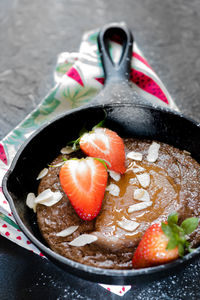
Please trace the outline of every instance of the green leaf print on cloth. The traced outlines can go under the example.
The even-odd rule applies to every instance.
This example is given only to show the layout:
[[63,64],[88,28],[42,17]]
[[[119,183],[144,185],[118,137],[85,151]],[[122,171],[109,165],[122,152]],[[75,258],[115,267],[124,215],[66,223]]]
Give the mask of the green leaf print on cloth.
[[57,86],[29,116],[20,124],[3,140],[4,145],[13,145],[16,151],[19,147],[26,139],[31,133],[43,124],[48,120],[52,118],[50,117],[49,117],[56,109],[59,105],[60,101],[54,97],[57,91],[58,87]]

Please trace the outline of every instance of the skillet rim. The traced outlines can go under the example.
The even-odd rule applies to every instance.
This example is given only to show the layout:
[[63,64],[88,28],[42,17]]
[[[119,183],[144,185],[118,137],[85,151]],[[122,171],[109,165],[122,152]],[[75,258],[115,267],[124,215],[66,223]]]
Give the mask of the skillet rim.
[[[176,267],[181,265],[185,262],[190,260],[200,254],[200,246],[198,247],[191,253],[186,254],[185,256],[169,263],[147,268],[139,269],[124,270],[106,269],[94,267],[79,263],[64,257],[58,254],[52,250],[47,246],[38,240],[28,229],[23,222],[19,216],[17,211],[15,207],[14,201],[8,190],[7,185],[10,176],[14,171],[19,158],[23,151],[29,143],[31,141],[41,132],[45,129],[51,124],[74,113],[90,109],[100,109],[118,107],[127,107],[131,106],[142,108],[142,109],[153,110],[163,113],[165,113],[176,116],[176,117],[185,119],[200,129],[199,125],[200,123],[185,115],[179,112],[174,111],[166,107],[155,107],[150,105],[142,104],[136,104],[128,102],[124,102],[122,103],[103,104],[93,105],[88,105],[83,107],[79,107],[61,114],[50,121],[48,121],[40,127],[34,131],[31,135],[20,147],[11,163],[10,167],[6,173],[3,178],[2,185],[3,192],[11,207],[12,212],[15,219],[24,234],[45,254],[47,254],[48,258],[50,257],[54,260],[71,268],[71,273],[73,268],[77,271],[82,271],[87,277],[88,272],[90,276],[93,275],[98,277],[101,283],[105,283],[112,282],[121,278],[125,276],[124,282],[129,282],[128,280],[146,275],[158,273],[161,271],[165,271]],[[107,277],[103,281],[102,277]],[[83,275],[80,275],[83,279]],[[97,282],[96,278],[94,281]],[[88,280],[92,280],[91,278]]]
[[103,108],[101,109],[108,108],[106,107],[111,108],[117,106],[117,107],[124,106],[131,106],[138,107],[146,109],[158,111],[166,113],[170,115],[175,115],[175,116],[183,118],[188,121],[192,123],[199,128],[200,128],[200,122],[199,122],[184,114],[180,112],[176,111],[173,110],[167,107],[157,106],[153,106],[149,104],[136,104],[128,102],[122,102],[124,103],[120,103],[104,104],[105,103],[94,105],[96,104],[90,104],[83,107],[81,106],[63,113],[49,121],[46,122],[33,132],[22,144],[19,148],[13,159],[9,168],[8,171],[10,170],[13,171],[18,159],[22,152],[31,140],[43,130],[50,125],[55,122],[67,116],[68,115],[75,113],[79,111],[83,111],[89,109],[96,108],[94,109]]

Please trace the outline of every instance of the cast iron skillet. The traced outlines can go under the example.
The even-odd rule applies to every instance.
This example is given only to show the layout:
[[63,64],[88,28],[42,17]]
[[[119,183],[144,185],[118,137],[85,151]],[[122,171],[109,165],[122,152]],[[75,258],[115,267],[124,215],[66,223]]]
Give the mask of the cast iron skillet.
[[[29,192],[33,192],[37,193],[38,182],[36,180],[38,173],[58,155],[61,148],[65,146],[67,142],[77,138],[82,127],[86,125],[90,129],[106,116],[106,126],[118,132],[121,137],[136,137],[140,139],[144,138],[158,141],[170,144],[181,149],[189,151],[196,160],[200,163],[200,128],[197,123],[178,113],[173,112],[166,108],[156,108],[149,104],[135,93],[131,89],[128,84],[132,46],[132,36],[126,26],[120,26],[113,24],[103,28],[99,34],[98,43],[106,78],[106,82],[105,87],[96,99],[90,105],[67,112],[41,128],[30,137],[20,149],[13,161],[11,166],[3,180],[3,192],[8,200],[16,220],[22,230],[29,239],[52,261],[63,269],[83,278],[89,280],[103,283],[118,284],[129,284],[140,281],[146,281],[150,279],[160,279],[161,275],[175,270],[185,262],[200,254],[200,247],[190,254],[169,264],[138,270],[107,270],[88,266],[72,261],[57,254],[48,247],[40,234],[36,221],[36,216],[25,204],[26,197]],[[114,63],[111,59],[108,49],[108,39],[114,34],[119,35],[123,41],[122,46],[122,55],[119,63]]]

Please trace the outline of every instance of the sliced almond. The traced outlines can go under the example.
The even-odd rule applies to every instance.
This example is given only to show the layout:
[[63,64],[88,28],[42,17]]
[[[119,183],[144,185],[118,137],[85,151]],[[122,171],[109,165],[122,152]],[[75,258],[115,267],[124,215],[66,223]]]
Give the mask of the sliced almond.
[[49,169],[45,168],[42,170],[41,171],[38,175],[36,179],[38,180],[42,178],[48,174],[48,170]]
[[62,166],[65,162],[66,161],[63,161],[56,164],[52,165],[49,165],[49,167],[58,167]]
[[35,200],[36,203],[42,203],[42,202],[47,200],[51,198],[52,197],[52,193],[51,189],[47,189],[45,190],[38,195]]
[[134,199],[146,202],[149,202],[150,201],[150,197],[148,191],[147,191],[144,189],[136,189],[134,192]]
[[35,202],[37,204],[42,204],[46,206],[52,206],[61,200],[62,196],[61,192],[59,191],[53,192],[49,189],[46,190],[41,193],[36,197]]
[[138,167],[132,168],[133,173],[134,172],[135,173],[139,173],[144,171],[146,170],[142,167],[140,166],[136,166]]
[[69,245],[78,247],[85,246],[87,244],[89,244],[96,241],[97,239],[97,237],[91,234],[83,234],[81,235],[70,242]]
[[137,184],[137,179],[135,178],[130,178],[129,180],[129,184],[133,185]]
[[150,162],[154,162],[158,159],[158,155],[160,147],[160,144],[159,144],[155,142],[153,142],[150,146],[148,150],[147,161]]
[[132,159],[138,161],[142,161],[142,157],[143,157],[142,153],[137,152],[133,151],[132,151],[127,154],[127,158]]
[[139,226],[139,223],[132,220],[123,219],[122,221],[118,221],[118,223],[119,227],[120,227],[125,230],[128,231],[132,232],[133,231]]
[[78,228],[80,226],[71,226],[63,230],[56,234],[56,236],[63,237],[69,236],[70,235],[75,232]]
[[191,153],[189,151],[185,150],[182,151],[187,155],[191,155]]
[[27,196],[26,201],[26,205],[30,208],[34,210],[35,213],[36,211],[36,207],[35,200],[36,198],[34,193],[29,193]]
[[144,174],[140,174],[136,175],[137,178],[141,186],[145,188],[149,186],[150,184],[150,175],[147,173],[142,173]]
[[67,147],[63,147],[60,152],[63,154],[68,154],[72,153],[76,151],[76,149],[74,149],[74,148],[70,146],[65,146]]
[[121,177],[121,174],[111,170],[107,171],[109,172],[111,178],[115,180],[115,181],[119,181]]
[[108,191],[111,195],[115,196],[119,196],[120,190],[118,186],[114,184],[111,184],[106,187],[106,191]]
[[128,211],[128,213],[132,213],[133,212],[142,210],[152,205],[152,201],[148,201],[150,202],[143,202],[139,203],[129,206]]

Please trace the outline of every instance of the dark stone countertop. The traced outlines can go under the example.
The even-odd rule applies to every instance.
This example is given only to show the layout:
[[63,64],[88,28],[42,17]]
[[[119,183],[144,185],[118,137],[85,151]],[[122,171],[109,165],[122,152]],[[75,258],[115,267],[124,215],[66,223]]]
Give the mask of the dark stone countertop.
[[[103,25],[112,21],[126,21],[132,31],[138,44],[151,65],[165,84],[179,108],[183,113],[199,122],[200,118],[200,59],[199,55],[200,43],[200,0],[183,1],[179,0],[170,1],[150,0],[139,1],[135,0],[114,1],[110,0],[93,1],[85,0],[67,0],[49,1],[36,0],[32,1],[2,0],[0,4],[0,89],[1,93],[0,126],[0,138],[4,137],[15,126],[39,103],[53,85],[53,72],[55,67],[57,55],[64,51],[78,51],[79,45],[83,32]],[[38,294],[40,299],[79,299],[114,299],[120,298],[111,294],[96,284],[85,281],[64,273],[49,262],[31,254],[8,241],[0,236],[0,299],[38,299]],[[123,299],[199,299],[200,289],[200,259],[190,264],[180,272],[149,284],[133,285],[132,289],[125,295]]]

